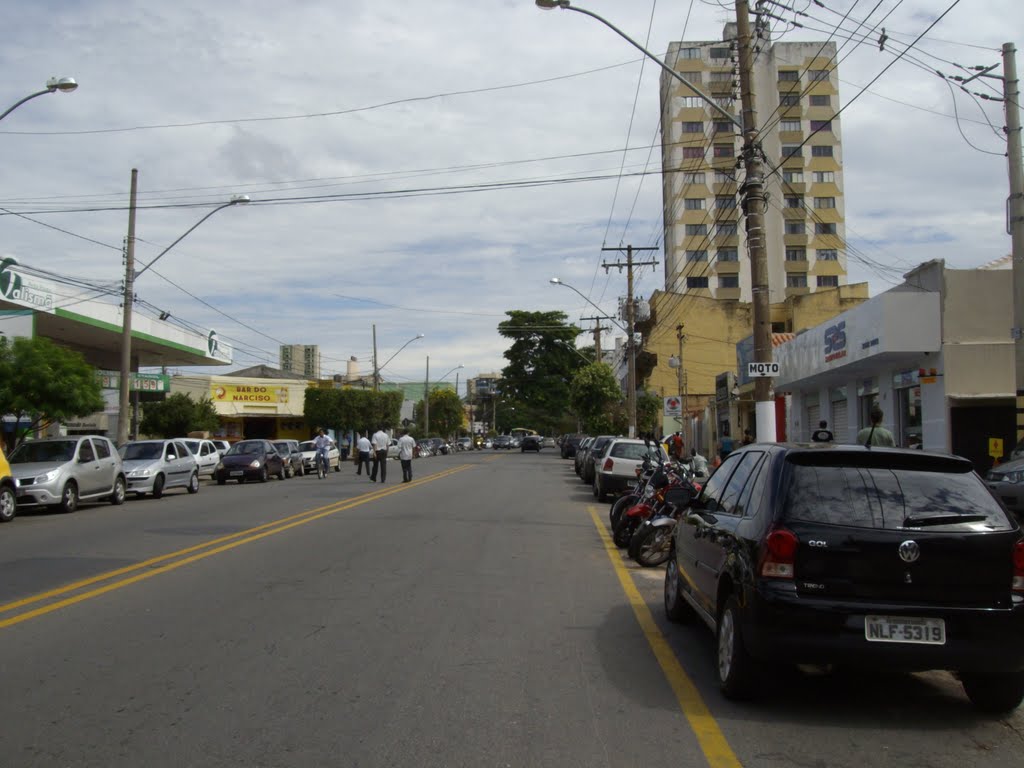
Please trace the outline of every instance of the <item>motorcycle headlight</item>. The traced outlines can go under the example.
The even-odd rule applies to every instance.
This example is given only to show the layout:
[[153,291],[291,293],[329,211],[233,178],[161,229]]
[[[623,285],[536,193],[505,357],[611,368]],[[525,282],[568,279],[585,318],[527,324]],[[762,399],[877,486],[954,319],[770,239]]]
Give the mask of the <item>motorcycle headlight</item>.
[[258,459],[252,461],[249,466],[252,468],[259,468],[261,464],[259,460]]

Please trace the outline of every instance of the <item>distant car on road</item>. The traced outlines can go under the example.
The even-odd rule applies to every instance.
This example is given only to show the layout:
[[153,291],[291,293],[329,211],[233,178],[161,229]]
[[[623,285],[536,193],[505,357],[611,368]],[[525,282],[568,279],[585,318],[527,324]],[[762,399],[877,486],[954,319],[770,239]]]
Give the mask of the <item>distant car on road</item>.
[[513,438],[509,435],[499,435],[493,439],[492,446],[494,450],[510,450],[513,446]]
[[180,438],[181,441],[197,460],[200,477],[207,477],[212,478],[221,455],[220,451],[214,441],[204,439]]
[[458,450],[463,451],[473,450],[473,443],[472,438],[468,437],[459,437],[457,441]]
[[[317,474],[316,457],[316,446],[313,440],[299,442],[298,448],[302,455],[304,473]],[[340,472],[340,452],[336,444],[332,439],[330,448],[328,451],[328,464],[329,468],[333,467],[336,472]]]
[[526,435],[521,440],[520,449],[522,453],[528,451],[540,452],[543,447],[542,438],[537,435]]
[[993,494],[1003,502],[1011,512],[1015,514],[1020,522],[1024,525],[1024,458],[1002,464],[989,470],[986,476],[986,481]]
[[273,440],[274,446],[284,461],[285,465],[285,472],[288,477],[302,476],[304,473],[304,456],[299,447],[299,441],[292,439]]
[[282,480],[286,478],[284,461],[270,441],[261,439],[237,441],[222,458],[216,470],[215,479],[219,485],[223,485],[230,479],[243,483],[247,480],[267,481],[272,474]]
[[191,495],[199,491],[199,462],[182,440],[148,440],[130,442],[121,446],[119,450],[127,483],[127,490],[140,498],[150,493],[154,498],[160,498],[166,489],[185,488]]
[[42,506],[59,508],[65,512],[74,512],[82,501],[108,500],[115,505],[123,504],[126,494],[126,482],[119,454],[109,439],[101,436],[70,436],[59,438],[47,438],[25,442],[13,451],[9,458],[12,474],[17,486],[17,502],[19,506]]
[[560,444],[560,450],[561,458],[566,459],[575,457],[580,444],[588,436],[579,434],[569,435],[564,436]]

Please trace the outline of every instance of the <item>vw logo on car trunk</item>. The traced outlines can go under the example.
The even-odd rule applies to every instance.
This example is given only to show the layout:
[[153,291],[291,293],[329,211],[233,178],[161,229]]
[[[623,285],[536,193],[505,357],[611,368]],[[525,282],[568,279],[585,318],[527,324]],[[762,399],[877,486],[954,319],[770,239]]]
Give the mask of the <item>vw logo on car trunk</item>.
[[908,540],[901,543],[898,549],[899,555],[904,562],[909,563],[916,562],[920,556],[920,549],[918,544],[912,540]]

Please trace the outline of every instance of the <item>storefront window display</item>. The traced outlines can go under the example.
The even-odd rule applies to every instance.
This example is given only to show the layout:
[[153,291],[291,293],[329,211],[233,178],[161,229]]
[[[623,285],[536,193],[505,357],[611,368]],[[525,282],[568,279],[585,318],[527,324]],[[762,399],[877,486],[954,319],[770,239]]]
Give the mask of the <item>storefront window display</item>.
[[914,370],[895,374],[893,378],[896,406],[896,435],[897,445],[901,447],[920,448],[922,444],[922,424],[921,393],[918,376],[918,371]]
[[871,425],[871,419],[870,414],[872,409],[878,402],[878,393],[879,391],[877,378],[872,377],[859,382],[857,391],[858,397],[858,425],[860,429]]

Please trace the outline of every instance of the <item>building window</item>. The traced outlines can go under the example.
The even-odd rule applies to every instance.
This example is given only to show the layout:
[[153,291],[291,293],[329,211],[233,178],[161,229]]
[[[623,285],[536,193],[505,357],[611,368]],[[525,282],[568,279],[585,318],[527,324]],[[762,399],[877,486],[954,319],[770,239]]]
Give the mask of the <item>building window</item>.
[[827,81],[829,78],[829,70],[810,70],[808,74],[809,74],[809,78],[812,82],[816,82]]
[[782,158],[785,159],[795,157],[802,157],[802,145],[782,145]]
[[817,209],[834,209],[836,206],[835,197],[814,197],[814,207]]
[[715,200],[715,205],[716,209],[736,209],[736,199],[731,196],[718,196]]
[[693,84],[698,84],[702,83],[702,74],[699,70],[695,72],[683,72],[679,73],[682,78],[683,79]]
[[816,252],[816,258],[820,261],[838,261],[838,253],[837,249],[818,249]]
[[706,178],[704,172],[698,172],[694,173],[688,172],[683,174],[683,180],[684,184],[705,184]]
[[810,95],[810,106],[824,106],[826,107],[831,105],[830,99],[830,95]]
[[780,94],[780,105],[784,107],[797,106],[800,104],[800,94]]
[[704,155],[704,151],[703,147],[683,147],[683,155],[684,159],[701,159]]
[[734,126],[732,122],[726,121],[716,121],[714,124],[714,131],[717,135],[719,133],[726,134],[732,134],[734,131]]
[[786,288],[807,288],[807,273],[788,273],[786,277]]
[[688,96],[686,97],[682,97],[682,107],[687,108],[699,108],[703,107],[703,99],[695,96]]
[[715,59],[728,59],[731,55],[731,49],[727,47],[712,47],[710,50],[710,58]]
[[737,234],[737,222],[723,222],[716,224],[716,235],[721,236],[733,236]]
[[815,234],[820,235],[835,235],[837,232],[837,225],[834,223],[815,223]]
[[718,106],[728,111],[732,109],[735,99],[731,96],[717,96],[712,99]]
[[733,80],[734,76],[733,72],[729,71],[725,72],[711,72],[709,75],[709,82],[717,83],[726,82],[730,82]]
[[839,277],[834,275],[830,276],[817,276],[817,287],[838,287],[839,283]]
[[806,233],[805,221],[785,221],[785,234],[790,235],[802,235]]
[[733,183],[736,181],[735,177],[731,174],[727,172],[723,171],[716,171],[714,179],[716,183]]
[[707,250],[686,250],[686,262],[707,262],[708,253]]
[[721,262],[738,262],[738,250],[735,248],[719,248],[717,251],[717,260]]
[[799,70],[784,70],[778,73],[778,81],[795,82],[799,80]]
[[701,49],[698,47],[680,48],[680,58],[685,59],[701,59]]
[[713,156],[716,158],[730,158],[735,156],[734,146],[730,144],[715,144],[713,150]]
[[720,289],[733,288],[739,288],[739,275],[721,275],[718,279],[718,286]]
[[704,198],[686,198],[684,202],[685,210],[705,210],[705,202]]
[[812,132],[832,132],[832,120],[810,120],[810,127]]
[[791,209],[798,209],[804,207],[804,201],[802,196],[785,196],[785,207]]
[[787,248],[785,252],[785,257],[786,261],[806,261],[807,259],[806,249],[802,248]]
[[801,130],[801,120],[782,120],[780,123],[780,131],[788,131],[792,132]]
[[687,277],[687,288],[708,288],[709,284],[708,277],[704,276],[705,277]]
[[812,146],[812,157],[833,157],[833,147],[830,145],[821,145],[817,146]]
[[793,183],[803,183],[804,179],[802,170],[783,170],[783,178],[784,182],[792,184]]
[[683,133],[703,133],[704,130],[702,121],[688,121],[682,123],[682,129]]
[[685,224],[685,234],[688,236],[703,236],[707,235],[707,224]]
[[835,180],[833,171],[817,171],[813,173],[813,181],[816,183],[834,183]]

